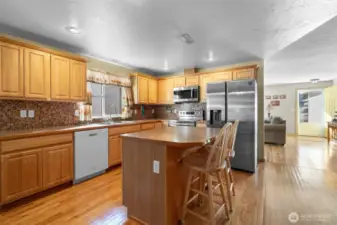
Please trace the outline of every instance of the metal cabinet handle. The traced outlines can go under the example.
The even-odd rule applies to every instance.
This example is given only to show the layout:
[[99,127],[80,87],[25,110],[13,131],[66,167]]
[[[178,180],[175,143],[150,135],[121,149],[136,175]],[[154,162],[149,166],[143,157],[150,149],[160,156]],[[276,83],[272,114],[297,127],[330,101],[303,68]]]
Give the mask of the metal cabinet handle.
[[89,134],[90,137],[95,136],[97,136],[97,133],[93,133]]

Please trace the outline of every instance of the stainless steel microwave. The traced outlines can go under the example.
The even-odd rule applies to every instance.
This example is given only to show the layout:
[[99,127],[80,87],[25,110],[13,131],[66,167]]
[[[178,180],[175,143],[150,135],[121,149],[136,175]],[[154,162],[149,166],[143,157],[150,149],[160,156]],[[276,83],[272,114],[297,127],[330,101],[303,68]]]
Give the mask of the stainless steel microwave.
[[173,89],[174,103],[182,103],[195,102],[199,102],[200,96],[199,98],[200,90],[199,86],[190,86],[188,87],[183,87],[175,88]]

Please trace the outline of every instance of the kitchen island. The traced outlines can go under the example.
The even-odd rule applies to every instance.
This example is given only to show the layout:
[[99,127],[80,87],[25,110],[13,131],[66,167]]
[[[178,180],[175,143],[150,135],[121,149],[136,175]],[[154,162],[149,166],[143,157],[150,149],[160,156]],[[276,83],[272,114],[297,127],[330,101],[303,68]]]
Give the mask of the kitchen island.
[[187,180],[187,169],[178,161],[184,151],[190,147],[199,146],[204,144],[215,138],[220,129],[213,128],[176,127],[166,127],[156,129],[121,135],[123,148],[122,152],[123,180],[123,204],[128,208],[128,216],[146,224],[153,225],[172,225],[177,224],[182,214],[182,209],[184,193]]

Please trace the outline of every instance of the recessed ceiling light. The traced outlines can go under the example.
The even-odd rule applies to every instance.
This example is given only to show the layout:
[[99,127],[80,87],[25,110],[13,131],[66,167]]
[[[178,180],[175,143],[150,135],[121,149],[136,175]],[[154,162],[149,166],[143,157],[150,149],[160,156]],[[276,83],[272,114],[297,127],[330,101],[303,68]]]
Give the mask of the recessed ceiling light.
[[214,56],[212,51],[209,52],[208,61],[212,62],[214,60]]
[[164,69],[167,70],[168,70],[168,62],[166,60],[164,63]]
[[77,27],[73,26],[67,26],[65,29],[69,32],[73,34],[79,34],[80,32],[80,31]]

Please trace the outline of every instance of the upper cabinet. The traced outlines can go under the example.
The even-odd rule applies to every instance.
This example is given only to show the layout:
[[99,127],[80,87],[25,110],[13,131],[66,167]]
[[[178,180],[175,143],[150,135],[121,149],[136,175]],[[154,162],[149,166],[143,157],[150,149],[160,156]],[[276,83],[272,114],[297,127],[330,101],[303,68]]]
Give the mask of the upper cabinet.
[[149,100],[149,78],[147,75],[138,73],[134,73],[136,74],[132,74],[131,79],[132,81],[132,85],[134,100],[136,104],[147,104]]
[[186,86],[195,86],[199,85],[199,76],[195,75],[190,75],[192,76],[186,76]]
[[179,87],[184,87],[186,85],[185,81],[185,77],[183,76],[181,77],[177,77],[173,78],[174,86],[174,88]]
[[41,47],[36,45],[0,36],[0,98],[19,99],[57,100],[68,101],[85,101],[86,93],[86,64],[85,60],[77,56],[63,52]]
[[22,47],[6,43],[0,42],[0,97],[9,97],[24,98],[24,85],[23,56],[24,52]]
[[157,102],[158,93],[157,95],[158,91],[157,92],[158,81],[155,79],[153,79],[149,78],[148,83],[148,103],[152,104],[156,104],[158,101]]
[[50,54],[39,51],[26,48],[24,51],[24,58],[25,90],[25,97],[29,98],[44,99],[50,99]]
[[213,74],[208,74],[204,75],[201,75],[200,78],[200,100],[202,101],[206,99],[206,93],[207,83],[209,83],[213,81],[214,81],[214,79],[212,75]]
[[255,79],[255,69],[253,68],[249,68],[247,69],[234,70],[233,73],[233,80],[237,80],[250,79]]
[[71,60],[70,63],[70,99],[75,100],[81,101],[85,101],[86,97],[86,86],[87,88],[86,81],[86,64],[82,62]]
[[172,79],[164,79],[158,80],[158,103],[161,104],[173,104],[173,93],[174,83],[174,79],[170,78]]
[[66,58],[58,56],[52,56],[51,59],[51,97],[52,99],[61,100],[65,100],[70,99],[70,60]]
[[228,81],[232,80],[232,71],[228,71],[224,72],[220,72],[212,73],[213,79],[215,81]]

